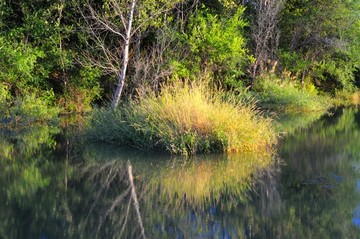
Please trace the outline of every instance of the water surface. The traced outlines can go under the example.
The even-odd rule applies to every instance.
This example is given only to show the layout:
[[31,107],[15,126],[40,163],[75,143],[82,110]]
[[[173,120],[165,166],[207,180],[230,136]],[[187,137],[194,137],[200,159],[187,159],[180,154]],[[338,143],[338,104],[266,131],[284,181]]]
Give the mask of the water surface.
[[[360,111],[354,108],[336,110],[330,115],[312,117],[315,122],[306,124],[288,118],[281,130],[289,133],[280,140],[276,154],[207,155],[186,160],[165,154],[139,152],[133,149],[125,150],[113,145],[84,143],[72,127],[36,126],[19,129],[0,129],[0,238],[191,238],[360,238]],[[130,167],[133,181],[129,176]]]

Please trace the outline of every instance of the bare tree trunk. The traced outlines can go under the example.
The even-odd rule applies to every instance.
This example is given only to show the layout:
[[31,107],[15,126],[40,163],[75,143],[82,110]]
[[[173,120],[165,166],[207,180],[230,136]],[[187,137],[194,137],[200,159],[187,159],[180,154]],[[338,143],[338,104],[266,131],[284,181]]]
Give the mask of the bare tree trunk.
[[124,87],[127,68],[128,63],[129,59],[129,51],[131,36],[131,31],[135,6],[136,0],[132,0],[130,8],[130,11],[128,20],[128,24],[126,28],[125,43],[125,45],[123,53],[123,60],[120,73],[118,77],[118,82],[115,94],[114,95],[112,103],[112,108],[115,109],[117,108],[120,101],[121,95],[122,92]]
[[255,45],[254,49],[254,53],[256,60],[252,67],[252,77],[255,79],[257,75],[262,73],[269,68],[273,68],[272,63],[276,62],[278,48],[279,34],[278,26],[279,18],[279,14],[283,7],[286,0],[254,0],[253,5],[255,9],[256,18],[253,31],[252,37],[254,41]]

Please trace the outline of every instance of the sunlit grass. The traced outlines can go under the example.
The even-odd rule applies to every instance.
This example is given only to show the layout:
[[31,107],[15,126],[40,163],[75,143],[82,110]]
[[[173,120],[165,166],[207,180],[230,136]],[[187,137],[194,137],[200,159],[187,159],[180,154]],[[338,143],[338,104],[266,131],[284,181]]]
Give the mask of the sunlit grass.
[[360,91],[358,91],[354,93],[350,96],[350,99],[351,103],[355,105],[359,105],[360,103]]
[[203,152],[241,152],[248,151],[269,150],[276,141],[276,137],[271,125],[271,120],[263,117],[254,105],[248,105],[231,99],[232,97],[227,96],[220,90],[213,90],[204,83],[192,84],[179,84],[181,83],[163,87],[160,95],[148,94],[137,100],[131,101],[116,112],[101,110],[94,114],[88,127],[87,134],[89,138],[115,142],[142,148],[161,148],[173,153],[187,155]]
[[322,96],[317,95],[316,92],[311,92],[309,89],[303,88],[300,85],[285,79],[285,80],[274,78],[265,77],[264,79],[259,79],[255,87],[258,92],[256,97],[261,107],[279,112],[289,112],[293,113],[300,112],[326,111],[331,105],[330,97]]

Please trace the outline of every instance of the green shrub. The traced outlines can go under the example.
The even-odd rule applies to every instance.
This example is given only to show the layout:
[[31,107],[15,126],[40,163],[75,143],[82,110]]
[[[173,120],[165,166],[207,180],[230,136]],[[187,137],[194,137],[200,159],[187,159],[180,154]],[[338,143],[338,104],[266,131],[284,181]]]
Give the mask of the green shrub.
[[15,98],[13,105],[8,109],[8,117],[12,123],[28,124],[34,122],[55,120],[57,118],[59,111],[57,107],[52,105],[51,103],[54,102],[54,93],[51,91],[47,91],[40,96],[35,93],[28,93],[22,97]]
[[271,126],[271,119],[265,119],[253,105],[246,105],[240,102],[236,103],[228,95],[225,102],[224,92],[212,90],[203,83],[190,85],[184,85],[176,84],[163,87],[160,95],[150,94],[129,102],[117,111],[98,110],[93,115],[87,128],[87,137],[91,139],[110,141],[142,148],[161,148],[173,153],[187,155],[202,152],[236,152],[266,150],[277,140]]
[[175,74],[180,77],[196,79],[200,75],[208,74],[213,78],[222,82],[224,86],[237,87],[242,86],[242,82],[238,79],[245,74],[245,68],[254,60],[246,47],[246,39],[244,36],[244,28],[248,25],[243,16],[245,9],[244,7],[238,7],[237,11],[228,17],[221,17],[203,8],[196,12],[194,16],[190,18],[188,29],[189,31],[183,40],[191,53],[185,60],[181,58],[170,63],[175,70]]
[[[327,97],[323,96],[319,96],[311,92],[307,91],[307,87],[302,88],[294,82],[287,80],[283,80],[275,78],[266,77],[258,80],[255,87],[256,92],[256,97],[260,106],[267,109],[274,110],[282,112],[296,112],[319,111],[323,111],[327,109],[331,106],[330,101]],[[313,89],[310,86],[309,89]],[[314,90],[311,91],[315,92]]]
[[10,98],[11,98],[9,90],[7,85],[2,83],[0,83],[0,112],[3,116],[8,108],[8,103]]
[[64,88],[64,93],[59,97],[58,104],[62,111],[62,113],[85,113],[91,111],[94,100],[99,99],[101,95],[101,90],[99,78],[100,76],[100,72],[97,68],[93,69],[87,66],[72,76],[71,80],[67,84]]

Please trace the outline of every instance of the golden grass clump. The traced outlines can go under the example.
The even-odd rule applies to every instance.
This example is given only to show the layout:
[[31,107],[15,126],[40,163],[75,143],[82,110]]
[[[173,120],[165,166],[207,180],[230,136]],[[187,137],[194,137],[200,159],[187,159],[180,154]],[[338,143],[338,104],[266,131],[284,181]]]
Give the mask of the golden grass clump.
[[164,86],[159,97],[152,94],[146,96],[137,101],[133,101],[126,109],[127,120],[137,132],[142,132],[144,139],[151,140],[158,146],[165,148],[172,153],[189,155],[201,152],[212,152],[216,151],[227,152],[236,152],[266,150],[270,149],[272,144],[276,142],[276,137],[271,125],[271,120],[263,117],[257,109],[252,105],[247,105],[225,97],[225,94],[219,90],[213,90],[204,83],[188,84],[181,84],[179,83],[168,86]]

